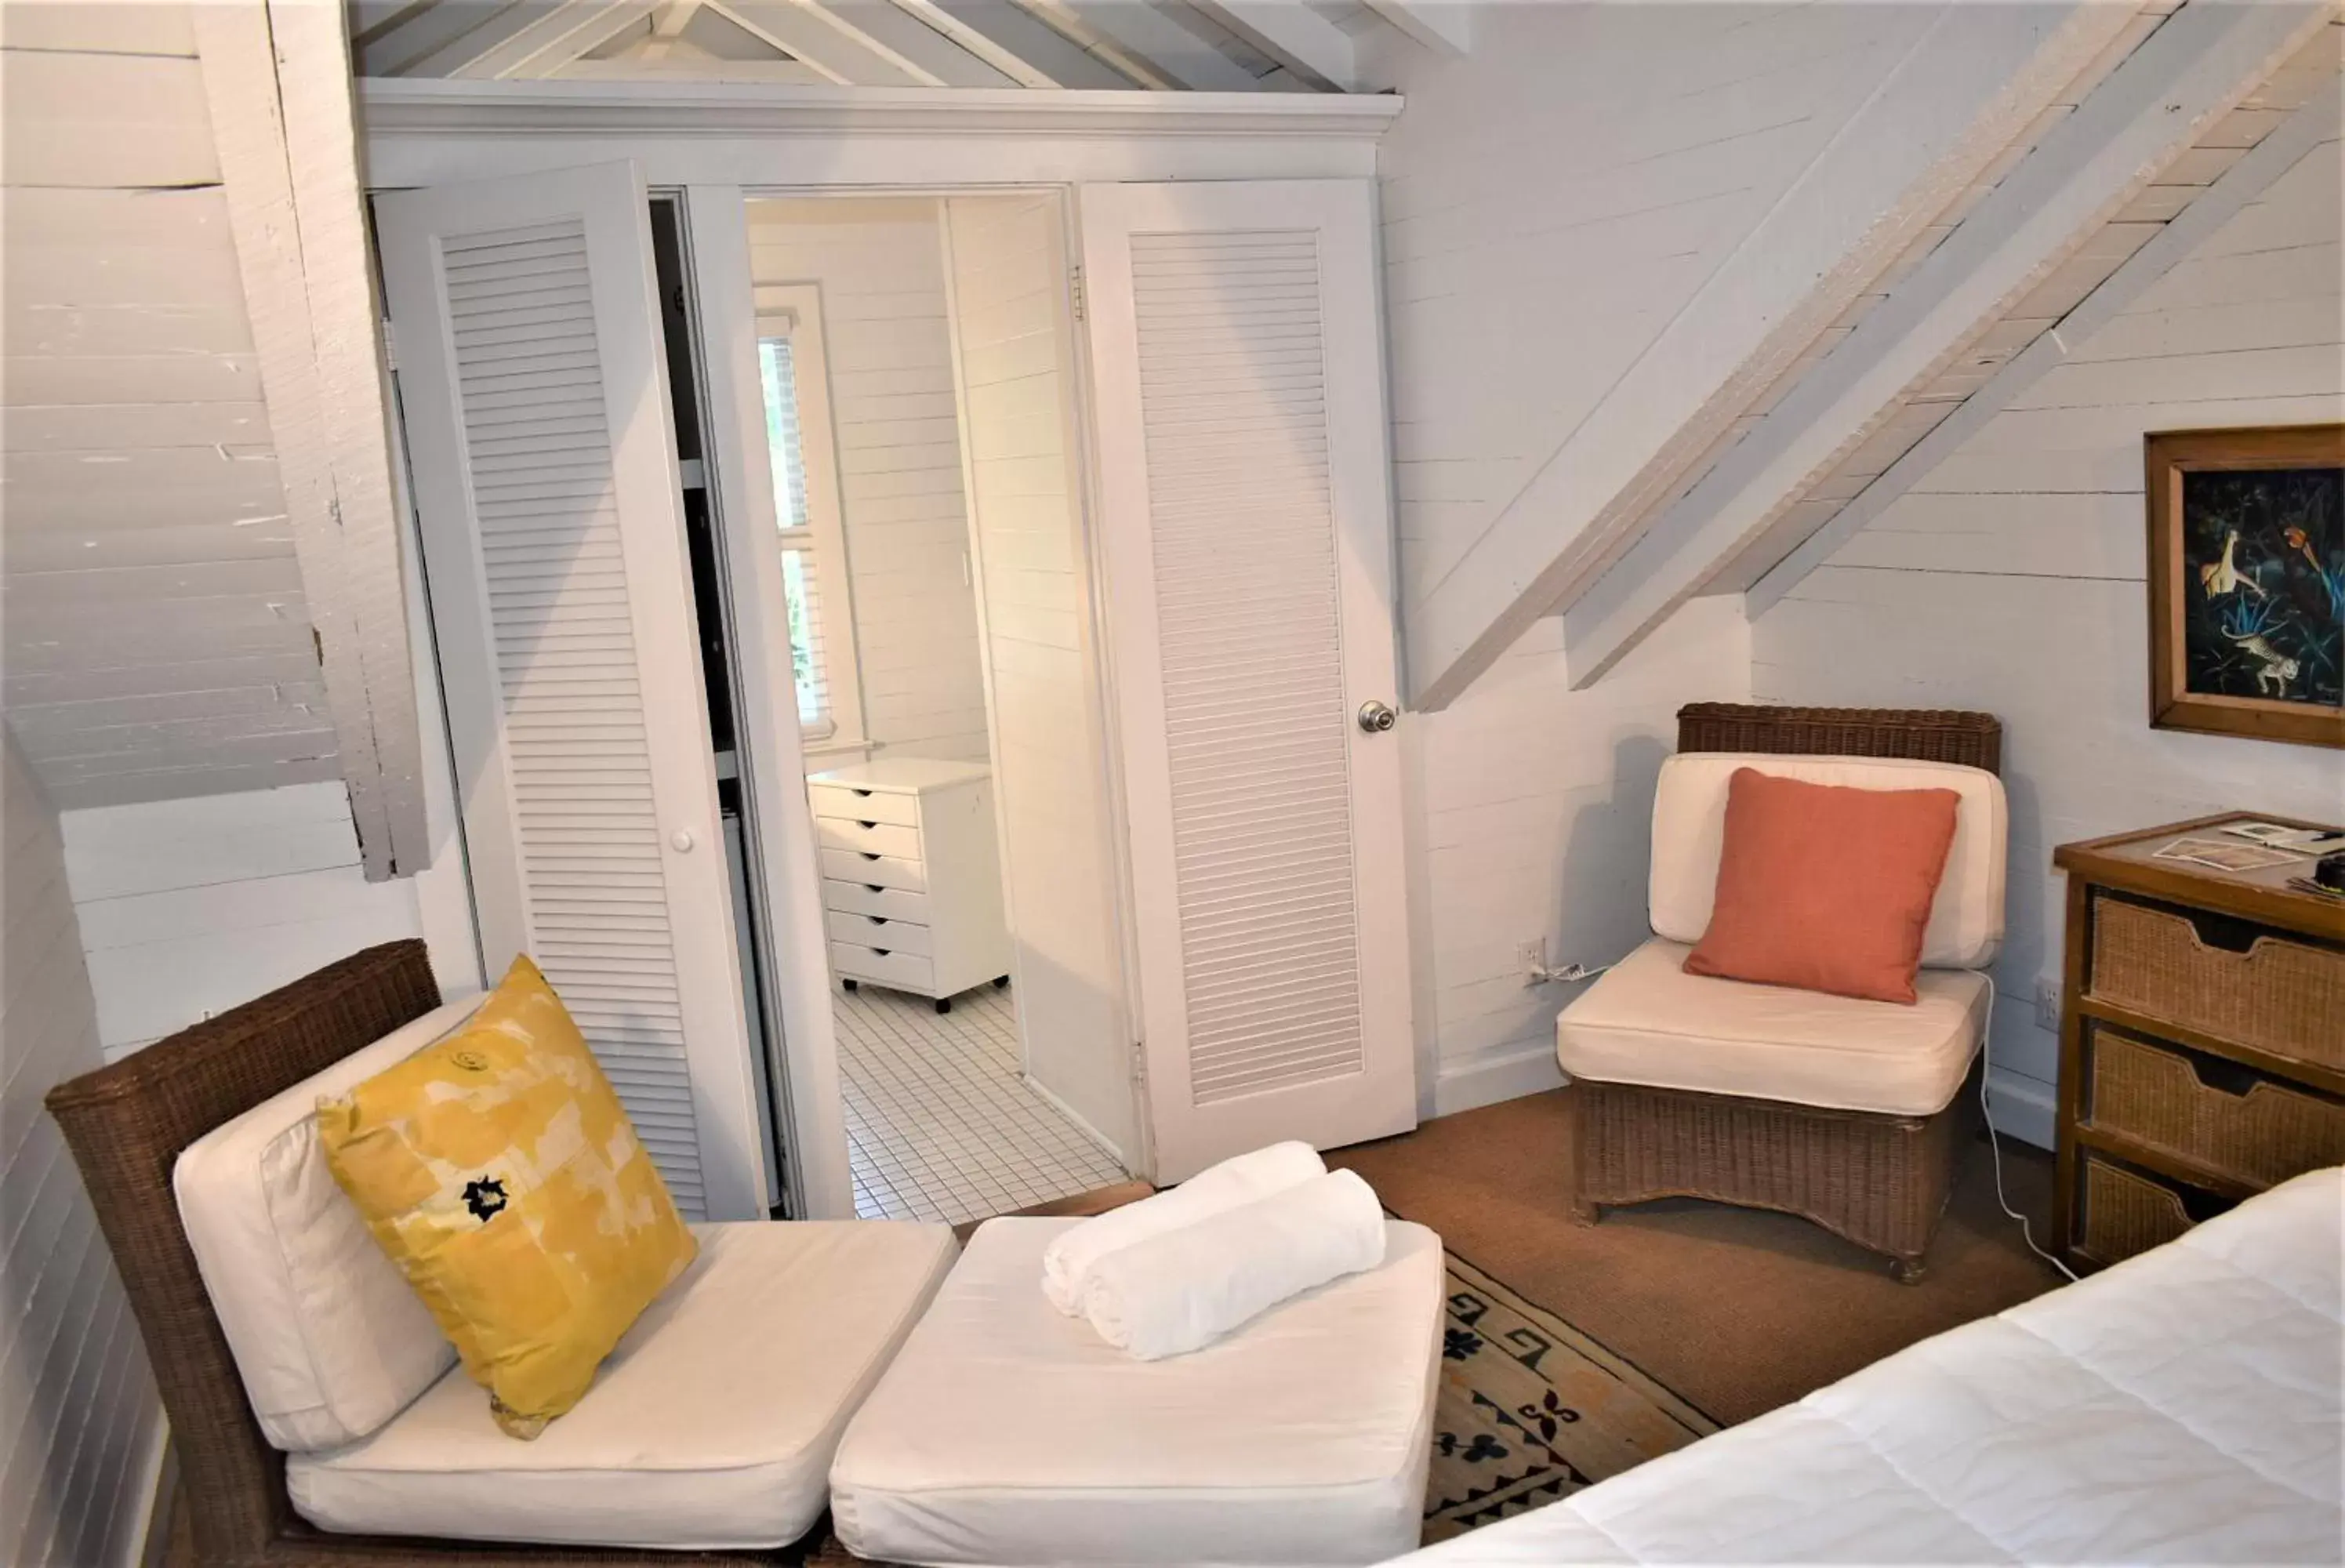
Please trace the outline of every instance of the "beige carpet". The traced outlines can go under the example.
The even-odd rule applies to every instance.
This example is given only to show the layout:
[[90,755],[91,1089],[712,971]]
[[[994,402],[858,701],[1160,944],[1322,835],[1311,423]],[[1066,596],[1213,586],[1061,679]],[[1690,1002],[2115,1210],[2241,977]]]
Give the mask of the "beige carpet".
[[[2025,1250],[2015,1225],[1996,1210],[1985,1143],[1966,1149],[1955,1198],[1930,1250],[1924,1280],[1910,1287],[1891,1280],[1884,1261],[1801,1219],[1690,1200],[1666,1200],[1609,1212],[1597,1228],[1574,1226],[1564,1207],[1570,1152],[1560,1090],[1436,1119],[1408,1135],[1331,1154],[1329,1163],[1358,1169],[1393,1211],[1435,1229],[1448,1246],[1719,1421],[1731,1425],[1791,1401],[1924,1338],[2010,1307],[2062,1282],[2051,1268]],[[2050,1189],[2050,1157],[2005,1140],[2006,1181],[2015,1203],[2045,1237]]]

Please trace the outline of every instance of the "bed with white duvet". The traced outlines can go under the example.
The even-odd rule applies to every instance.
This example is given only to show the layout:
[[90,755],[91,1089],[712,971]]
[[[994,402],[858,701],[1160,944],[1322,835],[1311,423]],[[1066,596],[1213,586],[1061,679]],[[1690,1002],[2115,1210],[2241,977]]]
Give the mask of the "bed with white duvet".
[[1930,1339],[1797,1402],[1547,1506],[1396,1561],[1424,1564],[2046,1563],[2338,1563],[2345,1561],[2345,1314],[2340,1314],[2340,1255],[2345,1255],[2345,1168],[2303,1175],[2150,1252],[1999,1315]]

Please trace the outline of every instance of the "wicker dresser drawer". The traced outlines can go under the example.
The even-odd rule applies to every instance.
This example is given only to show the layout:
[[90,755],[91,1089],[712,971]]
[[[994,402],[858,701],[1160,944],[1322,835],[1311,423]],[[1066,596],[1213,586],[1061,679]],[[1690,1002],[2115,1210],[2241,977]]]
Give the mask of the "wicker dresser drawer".
[[2088,974],[2089,995],[2136,1013],[2294,1059],[2345,1067],[2345,952],[2272,934],[2259,935],[2243,953],[2203,942],[2188,916],[2104,894],[2095,900],[2096,932]]
[[2230,1206],[2218,1199],[2116,1162],[2088,1149],[2081,1157],[2081,1187],[2077,1226],[2079,1249],[2102,1263],[2117,1261],[2178,1238],[2193,1225]]
[[2088,1124],[2163,1148],[2204,1168],[2256,1188],[2272,1185],[2307,1169],[2345,1162],[2345,1104],[2232,1063],[2212,1060],[2096,1025],[2090,1036]]

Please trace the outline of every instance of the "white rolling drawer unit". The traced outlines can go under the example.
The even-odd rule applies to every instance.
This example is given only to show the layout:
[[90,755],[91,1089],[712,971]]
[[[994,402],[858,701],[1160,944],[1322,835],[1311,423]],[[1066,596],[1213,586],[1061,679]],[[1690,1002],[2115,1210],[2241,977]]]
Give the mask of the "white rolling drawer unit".
[[1006,920],[989,765],[979,763],[885,756],[808,775],[807,783],[817,832],[832,967],[849,987],[866,982],[936,999],[938,1012],[949,1011],[950,996],[979,985],[1005,983],[1010,970],[1010,940]]

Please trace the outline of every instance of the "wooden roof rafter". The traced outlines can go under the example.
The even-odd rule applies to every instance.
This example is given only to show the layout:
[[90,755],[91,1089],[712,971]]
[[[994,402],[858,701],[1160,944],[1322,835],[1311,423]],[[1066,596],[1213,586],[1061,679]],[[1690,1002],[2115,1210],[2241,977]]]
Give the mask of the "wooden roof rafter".
[[[1383,29],[1396,44],[1455,57],[1468,45],[1466,8],[1455,0],[1368,0],[1341,25],[1297,0],[350,0],[355,57],[360,76],[519,80],[578,76],[670,77],[695,75],[748,81],[792,79],[788,67],[804,67],[803,79],[852,86],[1024,87],[1040,90],[1365,91],[1363,40]],[[773,53],[761,59],[695,47],[714,15]]]

